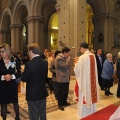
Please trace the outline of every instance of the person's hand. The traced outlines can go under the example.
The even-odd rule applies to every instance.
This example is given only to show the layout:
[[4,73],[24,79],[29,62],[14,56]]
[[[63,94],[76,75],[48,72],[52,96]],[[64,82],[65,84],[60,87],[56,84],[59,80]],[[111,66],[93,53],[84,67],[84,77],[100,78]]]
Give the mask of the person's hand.
[[24,71],[25,67],[25,65],[21,65],[21,70]]
[[25,71],[22,69],[20,69],[21,73],[23,73]]
[[71,59],[71,55],[70,57],[69,55],[67,59]]
[[4,77],[6,81],[10,81],[12,79],[12,75],[8,74],[4,76]]
[[75,64],[76,62],[77,64],[79,57],[76,57],[74,60]]

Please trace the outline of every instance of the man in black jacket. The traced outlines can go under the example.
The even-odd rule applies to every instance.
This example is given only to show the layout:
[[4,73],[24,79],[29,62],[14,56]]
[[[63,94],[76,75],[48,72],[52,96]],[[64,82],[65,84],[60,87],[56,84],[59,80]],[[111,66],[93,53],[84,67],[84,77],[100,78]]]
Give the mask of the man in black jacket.
[[47,71],[48,71],[47,66],[48,66],[47,61],[43,60],[39,55],[40,51],[39,45],[35,43],[33,43],[33,44],[29,46],[29,55],[31,58],[31,60],[25,64],[25,69],[22,75],[22,81],[25,82],[26,82],[26,98],[28,105],[29,115],[29,119],[32,120],[39,120],[40,117],[40,120],[46,120],[46,98],[48,95],[45,85],[46,85],[46,81]]

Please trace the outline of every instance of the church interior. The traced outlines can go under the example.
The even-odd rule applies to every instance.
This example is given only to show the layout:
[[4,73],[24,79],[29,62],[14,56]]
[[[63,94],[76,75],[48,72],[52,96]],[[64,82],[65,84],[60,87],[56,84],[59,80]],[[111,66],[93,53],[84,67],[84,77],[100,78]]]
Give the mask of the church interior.
[[[78,120],[77,115],[77,104],[74,100],[74,88],[76,80],[74,73],[74,58],[77,57],[77,53],[79,50],[79,44],[82,42],[87,42],[90,50],[94,50],[95,51],[100,48],[103,52],[109,52],[116,56],[120,50],[120,0],[0,0],[0,44],[6,43],[10,45],[14,53],[15,52],[21,52],[23,55],[28,53],[28,46],[32,43],[38,43],[42,53],[46,49],[49,51],[56,50],[60,50],[66,46],[70,48],[71,52],[72,60],[70,70],[71,68],[71,76],[70,85],[69,98],[71,105],[65,108],[65,111],[60,111],[56,105],[56,102],[53,94],[47,98],[47,108],[48,106],[47,119],[50,120]],[[110,105],[116,103],[120,102],[116,95],[118,83],[116,79],[111,90],[114,94],[111,96],[105,96],[103,91],[100,90],[100,100],[97,104],[97,109],[98,111],[105,108]],[[19,102],[21,110],[21,120],[29,120],[27,111],[28,110],[26,101],[25,100],[25,92],[26,84],[21,82],[19,86]],[[14,120],[14,112],[10,109],[14,108],[10,105],[8,109],[10,112],[10,114],[7,114],[7,120]],[[98,120],[97,118],[93,120]],[[101,119],[104,120],[104,118]]]

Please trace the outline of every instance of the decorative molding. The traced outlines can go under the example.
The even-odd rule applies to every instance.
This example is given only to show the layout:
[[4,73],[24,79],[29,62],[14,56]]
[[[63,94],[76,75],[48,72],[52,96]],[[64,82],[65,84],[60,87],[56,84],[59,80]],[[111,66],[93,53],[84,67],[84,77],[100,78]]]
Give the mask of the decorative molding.
[[59,41],[59,45],[62,47],[66,47],[66,44],[61,41]]
[[10,25],[11,30],[13,28],[23,28],[23,25],[21,24],[14,24]]
[[61,6],[62,5],[59,4],[55,5],[56,10],[58,14],[60,14],[60,10]]
[[105,20],[106,19],[115,20],[116,19],[116,15],[115,14],[107,13],[102,13],[104,14],[100,14],[93,16],[93,20],[98,21]]
[[29,22],[33,21],[32,22],[38,21],[43,22],[44,20],[44,16],[29,16],[31,17],[27,17],[27,21]]

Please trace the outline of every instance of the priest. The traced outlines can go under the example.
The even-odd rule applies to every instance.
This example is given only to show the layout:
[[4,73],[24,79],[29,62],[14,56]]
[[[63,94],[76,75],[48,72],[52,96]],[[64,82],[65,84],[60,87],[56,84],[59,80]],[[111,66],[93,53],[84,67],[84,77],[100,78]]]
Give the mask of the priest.
[[88,44],[84,42],[80,44],[80,50],[82,54],[78,59],[77,63],[75,65],[75,70],[74,68],[76,79],[77,79],[75,89],[75,93],[78,98],[76,99],[77,101],[78,117],[79,120],[95,112],[96,112],[96,103],[99,101],[100,97],[98,85],[98,81],[97,68],[96,60],[94,54],[91,53],[88,49]]

